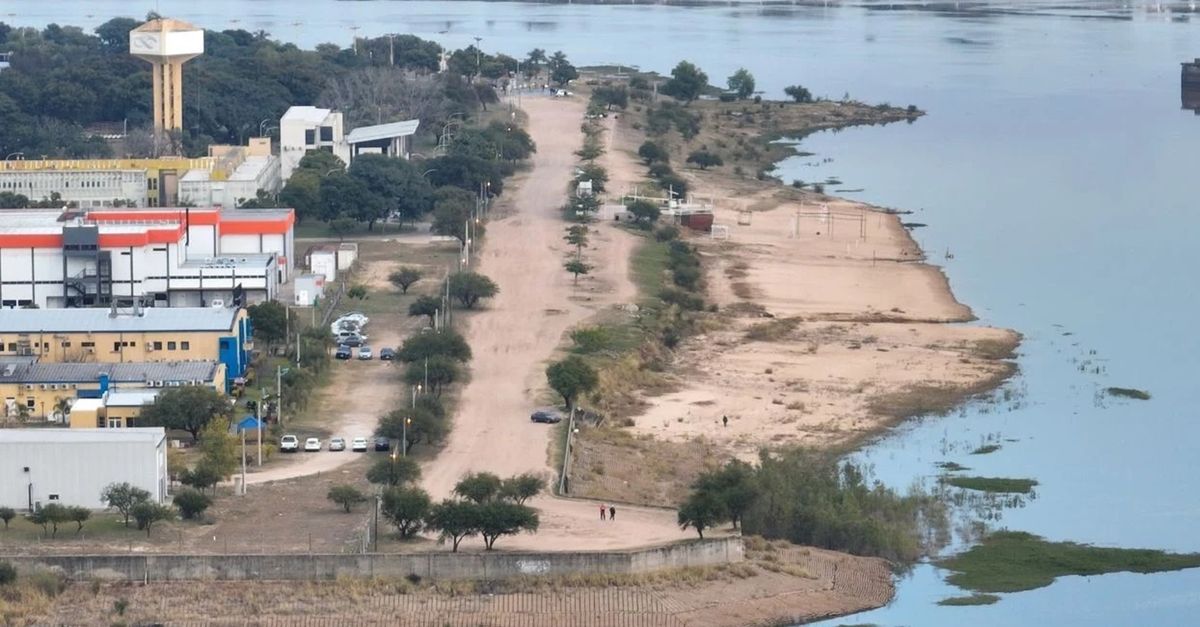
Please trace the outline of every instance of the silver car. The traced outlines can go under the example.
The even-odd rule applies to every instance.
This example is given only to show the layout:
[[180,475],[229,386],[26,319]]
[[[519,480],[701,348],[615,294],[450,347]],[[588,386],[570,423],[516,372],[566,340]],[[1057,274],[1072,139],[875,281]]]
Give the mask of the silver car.
[[346,443],[344,439],[340,437],[336,437],[329,440],[328,450],[332,452],[339,451],[344,451],[346,447]]

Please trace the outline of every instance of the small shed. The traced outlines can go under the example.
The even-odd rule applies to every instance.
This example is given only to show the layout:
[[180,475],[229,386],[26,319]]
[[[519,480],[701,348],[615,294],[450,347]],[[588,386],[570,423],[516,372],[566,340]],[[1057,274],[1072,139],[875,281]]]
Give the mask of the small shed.
[[310,249],[307,255],[307,260],[308,266],[312,273],[324,275],[325,279],[331,281],[336,280],[338,268],[338,264],[337,260],[338,252],[336,248],[332,246],[319,246]]
[[358,243],[349,242],[339,244],[337,251],[337,270],[342,271],[346,271],[351,269],[357,258],[358,254]]
[[294,304],[297,306],[309,307],[314,305],[323,295],[325,287],[325,276],[321,274],[303,274],[296,277],[294,283]]
[[235,433],[252,432],[259,430],[260,428],[265,430],[267,425],[254,416],[247,416],[235,425]]

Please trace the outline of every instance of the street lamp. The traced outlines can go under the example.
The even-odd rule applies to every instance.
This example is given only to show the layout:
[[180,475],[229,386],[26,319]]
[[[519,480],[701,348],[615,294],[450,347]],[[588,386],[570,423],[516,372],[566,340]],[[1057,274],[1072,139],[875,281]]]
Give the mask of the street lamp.
[[[409,425],[412,421],[412,417],[405,417],[403,424],[403,433],[402,446],[403,456],[406,457],[407,455],[407,429]],[[394,457],[393,462],[394,464]]]
[[18,152],[14,152],[7,155],[4,160],[7,161],[11,158],[15,156],[21,156],[23,157],[25,153],[20,151],[16,151]]
[[427,170],[422,173],[422,177],[426,177],[429,173],[436,171],[437,171],[437,168],[433,168],[428,170]]
[[260,130],[259,137],[262,137],[265,133],[264,129],[266,124],[270,121],[270,118],[266,118],[261,121],[259,125]]

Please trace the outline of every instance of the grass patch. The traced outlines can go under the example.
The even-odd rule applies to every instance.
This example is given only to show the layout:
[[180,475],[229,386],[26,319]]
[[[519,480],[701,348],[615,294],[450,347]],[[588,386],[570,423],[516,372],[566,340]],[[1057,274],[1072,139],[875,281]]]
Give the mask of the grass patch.
[[935,464],[941,470],[948,472],[957,472],[969,470],[970,468],[951,461],[942,461]]
[[1139,400],[1150,400],[1151,394],[1141,389],[1117,387],[1109,387],[1105,389],[1108,395],[1116,397],[1129,398]]
[[976,477],[943,477],[941,482],[955,487],[972,490],[995,493],[1018,493],[1027,494],[1039,483],[1032,479],[1008,478]]
[[1001,446],[997,444],[986,444],[988,445],[983,445],[973,450],[970,454],[975,455],[980,455],[989,454],[995,452],[1001,448]]
[[1001,597],[991,594],[977,593],[970,595],[946,598],[937,602],[938,606],[969,606],[990,605],[999,601]]
[[633,253],[630,266],[633,279],[638,288],[639,294],[644,301],[648,300],[657,302],[657,296],[667,284],[665,276],[669,259],[668,247],[666,243],[657,242],[646,237]]
[[950,583],[970,591],[991,593],[1024,591],[1050,585],[1057,577],[1073,575],[1095,575],[1117,572],[1154,573],[1200,567],[1200,554],[1174,554],[1156,550],[1105,548],[1067,542],[1050,542],[1029,533],[1012,531],[1000,531],[990,535],[980,544],[963,553],[939,562],[938,566],[955,572],[946,579]]

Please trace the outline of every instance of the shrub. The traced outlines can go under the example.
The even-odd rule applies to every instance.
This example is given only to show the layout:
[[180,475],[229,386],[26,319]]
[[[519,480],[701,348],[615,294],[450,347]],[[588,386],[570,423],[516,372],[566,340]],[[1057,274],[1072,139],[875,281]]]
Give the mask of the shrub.
[[672,273],[673,282],[678,286],[690,290],[694,290],[699,286],[702,275],[701,271],[696,266],[685,266],[675,268]]
[[665,288],[659,294],[659,298],[666,303],[678,306],[682,309],[693,311],[701,311],[704,307],[704,303],[703,299],[684,290],[673,288]]
[[194,520],[202,515],[212,503],[212,498],[196,489],[188,488],[180,491],[173,497],[173,504],[178,508],[183,519],[188,520]]
[[701,150],[691,152],[687,158],[687,163],[691,163],[696,165],[702,169],[706,169],[710,167],[718,167],[724,164],[723,159],[719,156],[710,152]]
[[8,529],[10,521],[16,517],[16,512],[13,508],[7,507],[0,507],[0,520],[3,521],[5,529]]
[[9,585],[16,581],[17,577],[16,568],[7,562],[0,561],[0,586]]
[[332,487],[327,494],[327,499],[343,507],[346,513],[350,513],[353,505],[366,501],[367,497],[364,493],[353,486],[343,484]]
[[638,155],[647,166],[657,162],[665,163],[669,161],[669,153],[657,143],[647,140],[638,148]]
[[666,242],[674,240],[678,238],[680,233],[679,229],[677,227],[670,225],[661,227],[655,231],[655,239],[659,242]]

